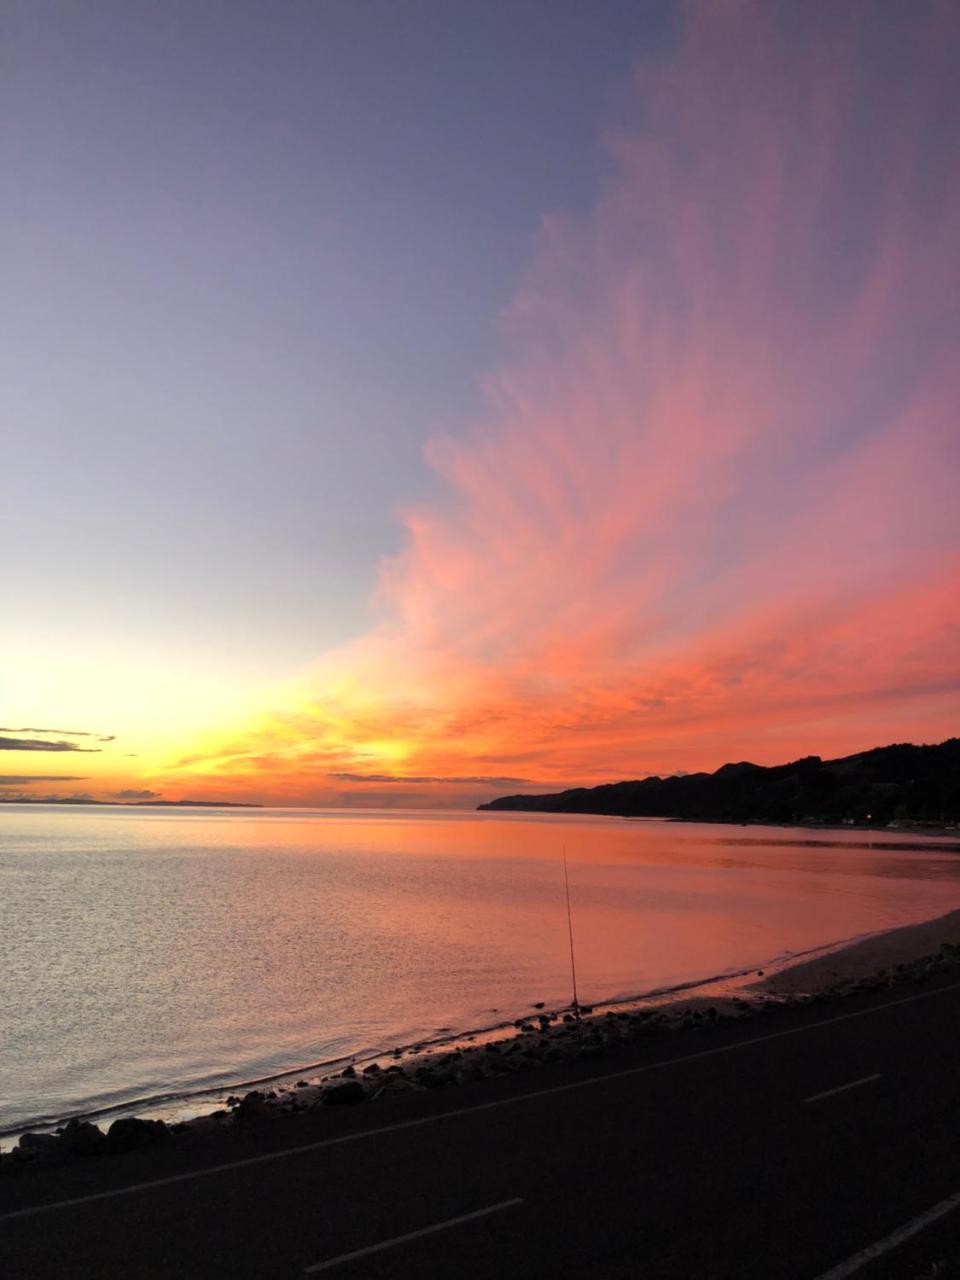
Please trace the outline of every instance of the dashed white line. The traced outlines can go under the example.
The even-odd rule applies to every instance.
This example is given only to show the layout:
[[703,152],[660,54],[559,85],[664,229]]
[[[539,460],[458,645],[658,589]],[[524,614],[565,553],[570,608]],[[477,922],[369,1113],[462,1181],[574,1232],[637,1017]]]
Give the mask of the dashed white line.
[[488,1216],[523,1203],[522,1198],[513,1198],[433,1225],[415,1230],[396,1237],[325,1260],[305,1268],[305,1274],[313,1274],[371,1254],[385,1250],[450,1228],[464,1223]]
[[845,1280],[870,1263],[883,1256],[960,1206],[960,1192],[941,1202],[886,1237],[863,1250],[819,1276],[816,1280]]
[[804,1099],[804,1103],[813,1103],[881,1079],[881,1073],[876,1073],[816,1094]]

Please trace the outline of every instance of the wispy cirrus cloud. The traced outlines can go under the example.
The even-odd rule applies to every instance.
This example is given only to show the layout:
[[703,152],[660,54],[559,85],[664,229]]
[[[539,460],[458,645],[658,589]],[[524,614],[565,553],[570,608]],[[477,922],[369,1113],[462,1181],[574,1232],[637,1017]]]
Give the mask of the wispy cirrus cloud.
[[86,780],[85,776],[81,775],[0,775],[0,786],[20,786],[31,785],[36,783],[67,782]]
[[358,787],[401,775],[469,781],[526,768],[542,779],[592,781],[750,756],[768,762],[814,751],[840,753],[892,739],[948,737],[960,721],[960,502],[960,374],[958,370],[960,177],[950,143],[960,129],[953,60],[960,43],[960,11],[948,3],[917,7],[901,22],[894,7],[745,2],[689,7],[675,50],[636,72],[634,117],[606,140],[611,174],[590,220],[545,217],[535,262],[502,319],[507,357],[486,382],[486,419],[430,443],[426,460],[444,481],[444,495],[405,513],[406,546],[382,565],[376,627],[307,671],[289,702],[224,745],[211,742],[189,766],[242,787],[264,776],[291,795],[322,796],[324,774]]
[[496,787],[514,785],[522,786],[533,785],[532,780],[520,777],[471,775],[463,776],[396,775],[369,773],[333,772],[328,776],[338,781],[357,783],[369,783],[403,785],[465,785],[492,786]]
[[7,726],[0,726],[0,733],[23,734],[30,734],[68,739],[73,738],[93,738],[102,743],[108,743],[116,740],[116,736],[87,731],[30,727],[23,727],[15,728]]

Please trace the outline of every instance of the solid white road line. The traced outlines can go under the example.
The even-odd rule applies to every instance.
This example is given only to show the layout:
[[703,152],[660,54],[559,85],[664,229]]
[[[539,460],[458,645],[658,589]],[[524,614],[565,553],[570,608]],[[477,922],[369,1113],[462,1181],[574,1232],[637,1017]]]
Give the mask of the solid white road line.
[[804,1099],[807,1104],[816,1102],[881,1079],[881,1073],[876,1073],[851,1082],[819,1093]]
[[420,1238],[430,1235],[467,1222],[472,1221],[523,1203],[522,1198],[514,1198],[506,1201],[392,1238],[382,1242],[340,1255],[305,1268],[305,1274],[311,1274]]
[[845,1280],[870,1263],[886,1254],[960,1206],[960,1192],[936,1205],[925,1213],[914,1219],[886,1237],[858,1253],[819,1276],[816,1280]]
[[535,1091],[330,1138],[148,1181],[52,1203],[36,1205],[0,1214],[0,1224],[8,1221],[197,1179],[237,1169],[256,1166],[303,1154],[416,1128],[443,1121],[537,1100],[713,1057],[873,1015],[880,1012],[960,990],[959,982],[851,1013],[673,1058],[637,1066]]

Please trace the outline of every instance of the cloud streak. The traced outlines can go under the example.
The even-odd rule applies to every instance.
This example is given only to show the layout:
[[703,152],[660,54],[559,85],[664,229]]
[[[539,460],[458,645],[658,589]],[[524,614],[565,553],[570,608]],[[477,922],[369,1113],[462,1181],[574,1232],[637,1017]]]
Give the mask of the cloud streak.
[[405,512],[406,546],[382,566],[375,627],[304,674],[288,701],[225,741],[209,740],[182,769],[241,789],[266,776],[282,795],[322,799],[325,776],[356,786],[398,780],[474,784],[521,769],[552,785],[715,765],[732,756],[769,762],[810,752],[837,753],[892,739],[949,737],[960,718],[960,506],[955,499],[960,463],[956,226],[960,224],[960,175],[950,153],[960,118],[951,68],[960,37],[956,6],[929,3],[900,21],[894,6],[744,3],[691,6],[674,51],[637,71],[633,119],[606,140],[611,174],[590,220],[545,217],[535,262],[502,319],[507,358],[486,382],[487,417],[472,427],[431,441],[426,458],[445,484],[444,496]]
[[434,785],[488,786],[497,787],[513,785],[524,786],[531,785],[531,780],[526,778],[503,776],[444,776],[371,774],[346,772],[334,772],[329,775],[332,779],[345,782],[408,785]]
[[58,729],[27,727],[14,728],[7,726],[0,726],[0,733],[25,734],[30,734],[63,738],[91,737],[102,743],[108,743],[116,740],[114,735],[108,735],[87,731],[79,731]]
[[86,776],[80,775],[0,775],[0,786],[22,786],[41,782],[48,783],[86,780]]
[[28,739],[0,736],[0,751],[35,752],[66,752],[99,753],[102,748],[89,748],[78,746],[70,742],[59,740],[52,740]]

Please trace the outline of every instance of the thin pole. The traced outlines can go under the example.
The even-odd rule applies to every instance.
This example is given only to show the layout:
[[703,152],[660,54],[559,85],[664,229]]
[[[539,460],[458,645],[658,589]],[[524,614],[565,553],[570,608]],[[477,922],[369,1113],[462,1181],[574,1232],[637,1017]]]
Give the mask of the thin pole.
[[570,896],[568,867],[565,842],[562,847],[562,855],[565,884],[566,904],[573,999],[573,1010],[576,1021],[578,1041],[581,1036],[580,1008],[578,999],[576,975],[574,941],[572,925],[572,916]]

